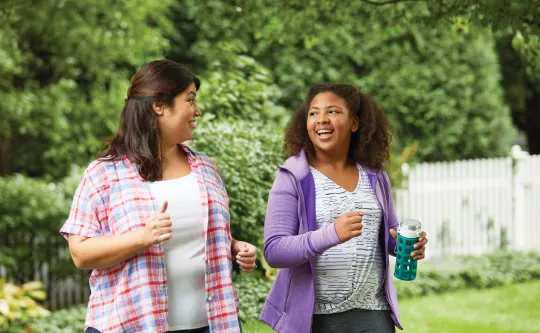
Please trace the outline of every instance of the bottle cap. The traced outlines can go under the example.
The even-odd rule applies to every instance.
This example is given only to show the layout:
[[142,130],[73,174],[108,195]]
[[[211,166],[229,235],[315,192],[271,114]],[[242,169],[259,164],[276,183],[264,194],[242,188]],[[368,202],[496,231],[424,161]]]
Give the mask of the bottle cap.
[[411,238],[419,237],[422,232],[422,225],[419,221],[412,219],[404,219],[400,224],[398,229],[398,233],[404,237]]

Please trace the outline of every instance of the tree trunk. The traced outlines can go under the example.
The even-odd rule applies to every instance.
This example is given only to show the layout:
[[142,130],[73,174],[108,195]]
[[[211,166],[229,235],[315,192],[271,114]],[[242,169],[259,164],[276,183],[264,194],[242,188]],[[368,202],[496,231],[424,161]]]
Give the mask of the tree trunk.
[[12,153],[11,138],[7,137],[1,137],[0,135],[0,176],[5,176],[9,174],[10,170],[12,155]]

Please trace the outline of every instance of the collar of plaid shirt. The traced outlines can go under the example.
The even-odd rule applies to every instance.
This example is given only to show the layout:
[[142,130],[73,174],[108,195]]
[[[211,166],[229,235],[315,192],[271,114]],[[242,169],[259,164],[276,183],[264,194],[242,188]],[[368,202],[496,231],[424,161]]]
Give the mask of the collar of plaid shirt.
[[[86,317],[85,327],[95,327],[103,333],[112,332],[164,332],[168,330],[167,320],[168,304],[167,281],[164,262],[164,249],[160,244],[149,247],[139,254],[118,265],[105,269],[93,270],[90,279],[91,294]],[[90,164],[85,173],[73,200],[70,216],[60,231],[63,235],[76,234],[91,237],[103,235],[109,236],[130,231],[144,226],[144,222],[158,212],[158,204],[151,191],[137,172],[137,167],[126,158],[116,163],[97,160]],[[206,246],[205,253],[206,260],[205,281],[207,304],[210,332],[241,333],[238,315],[239,300],[232,282],[232,267],[229,201],[225,188],[213,162],[205,154],[194,152],[185,146],[181,146],[188,154],[188,161],[200,187],[202,211],[201,221],[204,225]]]

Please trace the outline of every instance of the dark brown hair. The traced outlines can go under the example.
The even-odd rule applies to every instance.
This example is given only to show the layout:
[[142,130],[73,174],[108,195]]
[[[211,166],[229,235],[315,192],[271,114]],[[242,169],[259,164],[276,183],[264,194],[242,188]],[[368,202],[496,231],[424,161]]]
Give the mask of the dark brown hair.
[[124,107],[120,116],[120,124],[117,132],[104,149],[99,156],[108,161],[116,161],[126,156],[130,161],[138,166],[139,173],[142,178],[149,181],[161,180],[162,174],[162,163],[160,159],[160,132],[156,114],[153,109],[152,103],[161,103],[167,106],[173,106],[175,97],[189,87],[194,82],[198,91],[201,81],[183,65],[166,59],[149,62],[133,76],[131,85],[128,89]]
[[390,157],[392,136],[392,128],[384,112],[371,97],[363,93],[353,85],[334,83],[322,83],[311,86],[302,105],[296,111],[290,121],[286,130],[284,142],[284,152],[289,156],[297,155],[303,148],[309,159],[314,156],[314,148],[307,131],[307,115],[313,98],[320,93],[330,92],[344,99],[350,111],[350,117],[359,117],[359,129],[352,134],[349,150],[349,157],[362,165],[377,169],[382,169]]

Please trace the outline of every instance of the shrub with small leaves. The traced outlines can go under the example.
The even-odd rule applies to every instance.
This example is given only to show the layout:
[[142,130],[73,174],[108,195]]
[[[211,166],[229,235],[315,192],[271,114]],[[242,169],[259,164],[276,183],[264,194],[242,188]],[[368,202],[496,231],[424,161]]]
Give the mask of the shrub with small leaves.
[[28,325],[30,332],[44,332],[67,333],[77,333],[83,331],[84,327],[86,312],[86,306],[76,306],[74,307],[54,312],[49,317],[42,319],[33,321]]
[[45,300],[46,294],[43,290],[43,283],[36,281],[30,282],[20,286],[7,282],[3,279],[0,279],[0,332],[7,333],[14,333],[24,331],[27,327],[27,322],[33,319],[44,317],[50,315],[49,311],[42,307],[38,302]]
[[276,133],[275,129],[258,123],[239,121],[209,121],[203,119],[201,126],[197,130],[196,139],[193,144],[194,148],[209,155],[215,163],[224,182],[230,199],[231,231],[234,238],[260,245],[263,234],[263,229],[268,195],[276,174],[278,164],[282,163],[284,159],[281,154],[281,135]]

